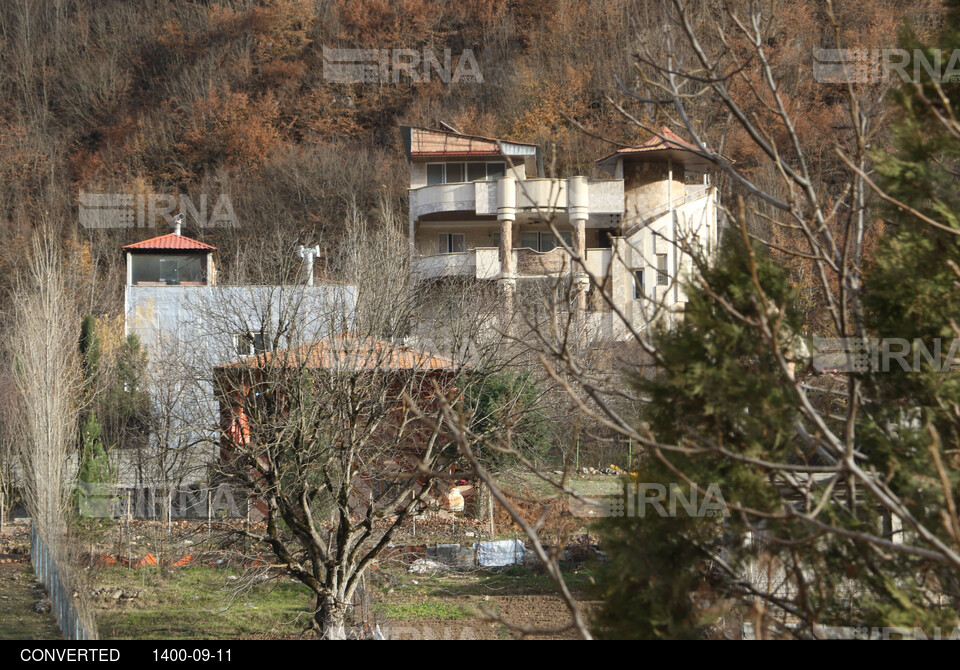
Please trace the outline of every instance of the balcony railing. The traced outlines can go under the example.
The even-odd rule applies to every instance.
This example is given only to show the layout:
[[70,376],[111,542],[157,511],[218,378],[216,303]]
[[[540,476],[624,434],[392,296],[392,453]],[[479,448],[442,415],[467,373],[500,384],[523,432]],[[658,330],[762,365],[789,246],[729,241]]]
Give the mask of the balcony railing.
[[[410,189],[410,210],[415,219],[434,213],[468,211],[480,215],[497,215],[497,191],[503,183],[496,181],[477,181],[468,183],[441,184]],[[564,211],[568,208],[567,179],[530,179],[514,181],[513,186],[517,191],[517,209],[524,211],[542,210],[548,212]],[[623,180],[588,180],[589,212],[593,214],[622,214],[624,210]]]
[[413,272],[417,279],[424,280],[438,277],[457,276],[476,276],[476,250],[471,250],[466,252],[441,254],[417,258],[414,262]]
[[[473,277],[477,279],[495,279],[503,277],[498,248],[489,247],[472,249],[465,252],[432,255],[415,258],[413,264],[413,273],[418,281],[442,277]],[[553,276],[579,271],[579,267],[574,267],[566,251],[559,246],[548,252],[540,252],[527,248],[513,249],[514,266],[517,277]],[[599,278],[605,277],[608,273],[612,253],[611,249],[587,249],[586,254],[586,266],[590,273]]]

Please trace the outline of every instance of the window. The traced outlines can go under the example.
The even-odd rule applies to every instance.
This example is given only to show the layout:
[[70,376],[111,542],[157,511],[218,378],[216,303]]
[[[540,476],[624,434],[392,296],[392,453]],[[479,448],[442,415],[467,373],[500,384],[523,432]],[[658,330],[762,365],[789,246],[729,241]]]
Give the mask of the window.
[[[548,252],[558,246],[553,232],[535,232],[530,231],[521,233],[521,247],[529,248],[541,252]],[[572,247],[572,232],[568,231],[561,231],[559,234],[566,244]]]
[[460,163],[450,163],[446,165],[445,183],[459,183],[464,181],[464,164]]
[[465,234],[440,233],[439,236],[439,254],[457,253],[465,252]]
[[634,287],[634,299],[641,299],[645,297],[644,269],[640,268],[633,271],[635,284]]
[[467,174],[468,180],[472,182],[475,181],[484,180],[487,178],[486,163],[469,163],[467,166]]
[[458,162],[454,163],[427,163],[427,185],[435,185],[449,183],[459,183],[498,179],[506,175],[506,165],[502,162],[473,162],[467,163]]
[[492,162],[487,164],[487,180],[495,180],[500,178],[506,176],[506,167],[505,163],[496,163]]
[[186,284],[203,284],[206,280],[206,256],[201,254],[177,255],[137,254],[132,257],[132,281],[134,285],[143,283],[175,285]]
[[657,286],[664,286],[668,285],[667,264],[667,254],[656,254],[657,266]]
[[252,356],[264,353],[269,348],[269,339],[261,332],[254,332],[246,331],[234,334],[234,348],[238,356]]
[[501,244],[501,232],[494,232],[492,235],[492,246],[499,248]]
[[427,185],[435,185],[444,183],[444,165],[439,163],[427,164]]

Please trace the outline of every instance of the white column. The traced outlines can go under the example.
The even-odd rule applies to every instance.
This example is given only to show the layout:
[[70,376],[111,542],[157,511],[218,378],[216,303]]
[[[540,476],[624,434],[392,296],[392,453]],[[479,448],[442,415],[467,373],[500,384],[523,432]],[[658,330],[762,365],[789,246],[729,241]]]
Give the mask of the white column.
[[[573,230],[573,250],[584,264],[586,261],[586,251],[585,228],[589,213],[589,185],[587,179],[582,176],[568,178],[569,216]],[[590,281],[581,265],[571,268],[577,285],[577,309],[582,313],[586,311],[586,296]]]
[[509,331],[513,316],[513,297],[516,281],[516,271],[513,260],[513,223],[516,219],[516,204],[517,198],[516,179],[511,176],[506,176],[499,179],[497,183],[497,215],[501,228],[500,260],[501,266],[500,279],[504,292],[504,309],[503,314],[506,320],[504,328]]
[[214,269],[213,254],[209,252],[206,257],[206,283],[209,285],[216,285],[216,278]]
[[679,302],[679,279],[680,255],[677,221],[673,201],[674,197],[673,192],[673,173],[672,158],[668,158],[668,198],[672,240],[673,274],[672,280],[674,297],[671,309]]
[[501,277],[508,282],[515,282],[515,268],[513,263],[512,246],[513,223],[516,219],[516,180],[509,175],[498,179],[497,203],[498,209],[497,216],[501,226],[501,243],[500,247]]

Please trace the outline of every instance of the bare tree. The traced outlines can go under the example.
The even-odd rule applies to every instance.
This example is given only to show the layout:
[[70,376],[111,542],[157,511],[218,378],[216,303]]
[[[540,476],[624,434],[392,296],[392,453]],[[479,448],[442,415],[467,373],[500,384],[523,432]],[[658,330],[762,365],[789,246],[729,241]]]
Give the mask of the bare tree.
[[11,343],[11,353],[18,389],[23,402],[21,418],[22,438],[18,446],[24,477],[24,491],[33,518],[43,533],[55,537],[66,532],[64,521],[68,505],[72,474],[68,469],[75,438],[80,377],[76,346],[79,322],[66,290],[61,269],[62,260],[49,236],[39,235],[35,239],[30,267],[15,297],[15,315]]
[[[77,464],[75,448],[81,381],[78,347],[79,319],[64,280],[63,259],[49,231],[42,231],[35,236],[28,272],[22,277],[14,299],[14,315],[10,341],[10,355],[20,401],[17,447],[20,466],[20,481],[26,504],[36,531],[59,565],[60,577],[67,592],[82,591],[70,547],[69,526]],[[93,633],[97,628],[83,606],[81,596],[78,605],[89,631]]]

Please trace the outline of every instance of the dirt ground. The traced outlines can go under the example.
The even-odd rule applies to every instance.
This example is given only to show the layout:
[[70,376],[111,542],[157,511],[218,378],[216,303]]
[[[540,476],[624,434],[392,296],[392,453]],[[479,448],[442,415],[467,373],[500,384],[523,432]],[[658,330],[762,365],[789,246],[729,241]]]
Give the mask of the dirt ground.
[[[373,580],[381,610],[390,620],[390,635],[394,639],[578,639],[576,631],[568,628],[571,618],[548,577],[540,571],[526,567],[515,566],[511,568],[449,573],[429,576],[415,576],[395,568],[379,571]],[[565,571],[567,582],[586,615],[596,605],[590,599],[591,567],[570,564]]]
[[[245,544],[237,532],[242,522],[215,522],[210,529],[204,522],[118,521],[90,551],[89,560],[96,583],[92,595],[103,639],[126,638],[189,639],[295,639],[301,637],[312,610],[312,597],[298,584],[271,572],[269,580],[244,588],[244,572],[271,558]],[[371,572],[371,604],[376,620],[383,621],[394,639],[554,639],[577,638],[566,609],[546,575],[529,567],[417,576],[407,573],[408,563],[423,555],[427,545],[450,542],[466,545],[491,538],[489,521],[439,512],[408,520],[393,539],[397,549],[386,553]],[[0,637],[28,638],[59,637],[53,618],[30,609],[43,592],[34,588],[28,564],[0,565]],[[587,612],[591,609],[591,567],[583,567],[597,556],[591,549],[598,540],[587,531],[589,522],[564,502],[552,504],[544,532],[547,542],[564,546],[568,584]],[[504,509],[496,507],[494,517],[496,539],[523,537]],[[604,495],[615,477],[580,477],[584,495]],[[536,521],[543,512],[542,505],[518,499],[513,502],[528,521]],[[516,481],[516,490],[535,494],[526,480]],[[28,550],[28,534],[22,540]]]
[[32,607],[45,596],[42,588],[35,581],[28,561],[29,543],[29,535],[16,528],[12,529],[8,527],[0,538],[0,640],[56,640],[63,639],[52,615],[39,613]]
[[[571,622],[563,602],[556,596],[519,595],[493,597],[489,601],[477,604],[477,615],[456,619],[432,618],[426,617],[413,620],[392,622],[391,638],[399,640],[459,640],[468,639],[491,640],[526,639],[579,639],[578,633],[571,629],[560,631]],[[505,623],[493,622],[484,620],[481,607],[494,614]],[[452,598],[435,601],[460,606],[470,603],[461,598]],[[551,632],[538,634],[525,634],[521,629],[532,631],[537,630]]]

